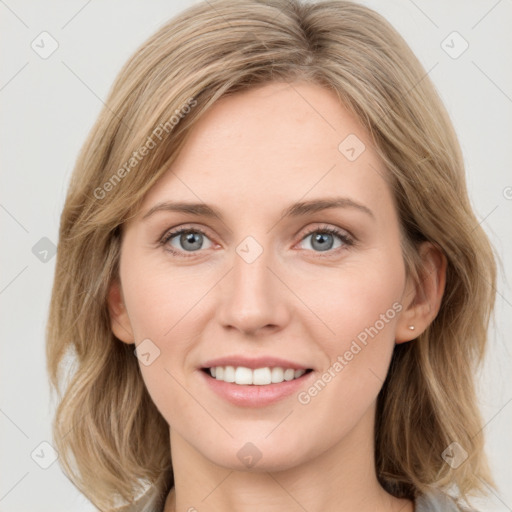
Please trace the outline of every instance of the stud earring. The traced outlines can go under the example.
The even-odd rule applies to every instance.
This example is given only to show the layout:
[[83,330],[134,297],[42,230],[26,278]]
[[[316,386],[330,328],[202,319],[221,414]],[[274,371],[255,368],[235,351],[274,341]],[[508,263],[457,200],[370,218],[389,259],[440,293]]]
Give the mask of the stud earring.
[[411,330],[414,330],[415,328],[415,326],[414,325],[410,325],[408,328]]

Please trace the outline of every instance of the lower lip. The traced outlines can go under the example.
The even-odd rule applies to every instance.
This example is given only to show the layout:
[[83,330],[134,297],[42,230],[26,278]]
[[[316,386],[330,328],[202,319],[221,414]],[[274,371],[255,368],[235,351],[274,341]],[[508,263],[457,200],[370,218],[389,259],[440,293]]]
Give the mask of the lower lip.
[[234,405],[244,407],[263,407],[279,401],[299,391],[313,375],[313,371],[307,373],[296,379],[279,383],[264,385],[240,385],[219,380],[210,376],[205,372],[199,369],[199,372],[206,383],[214,392]]

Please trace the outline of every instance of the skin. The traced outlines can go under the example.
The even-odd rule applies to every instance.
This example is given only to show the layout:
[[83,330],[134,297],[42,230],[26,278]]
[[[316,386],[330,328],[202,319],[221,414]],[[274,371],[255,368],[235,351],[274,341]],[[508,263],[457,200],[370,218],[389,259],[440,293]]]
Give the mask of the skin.
[[[400,243],[399,221],[382,162],[372,148],[368,133],[331,92],[315,84],[301,83],[271,83],[221,99],[196,125],[178,159],[146,196],[138,215],[124,224],[119,277],[110,287],[109,302],[113,333],[123,342],[139,344],[148,337],[161,353],[149,366],[139,364],[148,391],[169,426],[175,485],[166,502],[165,511],[309,511],[413,511],[413,502],[394,498],[379,485],[375,471],[373,436],[376,398],[386,376],[395,343],[412,342],[436,316],[444,289],[446,262],[440,252],[427,242],[420,249],[428,275],[417,285],[406,274]],[[305,391],[346,351],[361,332],[374,323],[397,302],[402,308],[308,404],[300,404],[295,393],[269,406],[253,408],[235,406],[218,396],[206,385],[198,369],[205,360],[233,354],[268,355],[294,360],[314,370]],[[281,217],[281,211],[294,202],[343,196],[371,209],[372,215],[354,207],[333,208],[297,217]],[[156,204],[167,200],[210,204],[221,212],[222,218],[158,210],[144,220],[143,216]],[[161,246],[158,241],[174,227],[200,228],[207,235],[195,246],[179,235]],[[349,161],[337,148],[348,134],[355,134],[367,147],[355,161]],[[306,229],[336,228],[353,239],[352,246],[329,234],[323,252]],[[248,264],[235,250],[248,235],[254,238],[264,251],[254,262]],[[249,441],[262,456],[255,466],[248,468],[236,454]],[[169,246],[180,253],[176,256],[164,249]]]

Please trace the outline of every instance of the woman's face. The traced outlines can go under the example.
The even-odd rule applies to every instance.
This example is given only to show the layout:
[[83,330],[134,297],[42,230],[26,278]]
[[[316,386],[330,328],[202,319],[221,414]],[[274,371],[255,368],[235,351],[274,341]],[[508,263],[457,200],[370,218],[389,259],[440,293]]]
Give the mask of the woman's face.
[[399,223],[390,190],[383,177],[387,174],[362,126],[342,107],[334,94],[319,86],[305,83],[272,83],[219,100],[199,122],[173,166],[146,196],[139,214],[124,226],[119,278],[125,310],[112,325],[119,339],[139,345],[139,363],[147,389],[171,430],[171,440],[216,464],[229,468],[284,469],[306,462],[329,450],[338,450],[359,438],[371,442],[376,398],[385,378],[395,342],[410,339],[403,313],[411,299],[401,251]]

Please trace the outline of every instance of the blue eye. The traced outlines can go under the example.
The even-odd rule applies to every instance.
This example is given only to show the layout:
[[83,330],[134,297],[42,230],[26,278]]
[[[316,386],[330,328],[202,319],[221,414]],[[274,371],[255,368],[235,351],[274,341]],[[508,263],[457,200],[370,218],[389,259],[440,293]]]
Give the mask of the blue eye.
[[[165,250],[177,256],[185,257],[194,256],[194,253],[201,252],[201,249],[208,249],[212,247],[212,243],[205,233],[201,229],[188,227],[183,227],[166,233],[159,243],[164,246]],[[345,248],[354,244],[354,240],[346,232],[329,226],[323,227],[316,227],[312,229],[302,238],[301,243],[311,238],[308,248],[317,253],[329,253],[325,256],[330,256],[337,253],[339,249]]]
[[[328,227],[323,228],[315,228],[309,231],[302,240],[303,241],[311,237],[310,247],[316,252],[325,252],[330,251],[333,249],[339,249],[340,247],[353,245],[353,240],[344,232],[334,228]],[[334,247],[337,238],[340,243]]]
[[[175,254],[179,254],[181,252],[196,252],[202,248],[208,248],[212,246],[210,241],[210,246],[202,247],[205,240],[209,240],[204,232],[198,229],[182,228],[181,229],[170,232],[165,236],[161,243],[166,246],[166,249]],[[171,247],[179,249],[174,251]],[[174,242],[177,242],[178,248]]]

